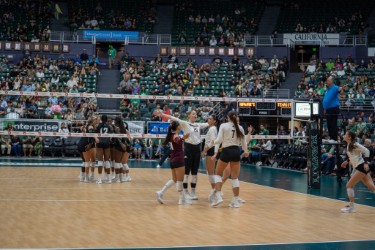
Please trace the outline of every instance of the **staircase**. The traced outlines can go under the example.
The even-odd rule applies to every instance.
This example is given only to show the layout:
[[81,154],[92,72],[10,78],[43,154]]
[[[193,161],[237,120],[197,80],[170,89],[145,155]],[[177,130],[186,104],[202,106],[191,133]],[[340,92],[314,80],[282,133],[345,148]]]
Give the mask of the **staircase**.
[[172,27],[174,12],[174,6],[172,5],[158,5],[157,7],[157,11],[158,21],[155,25],[153,31],[156,34],[171,34],[172,32]]
[[[99,93],[118,93],[118,85],[120,81],[120,74],[119,70],[101,69],[101,73],[99,77],[98,76],[97,91]],[[119,106],[120,100],[118,99],[111,99],[99,98],[98,101],[99,113],[119,113],[120,111],[120,104]]]
[[289,73],[286,79],[286,81],[282,84],[281,88],[284,89],[289,89],[290,93],[290,97],[293,98],[294,96],[294,92],[297,88],[297,87],[300,82],[300,81],[304,74],[302,73]]
[[262,17],[260,21],[258,30],[257,34],[260,35],[271,35],[273,32],[277,22],[281,9],[281,7],[279,6],[266,6]]
[[68,16],[68,3],[66,2],[57,2],[63,14],[59,14],[59,19],[52,18],[51,23],[51,27],[50,27],[52,31],[69,31],[69,28],[64,24],[67,22]]

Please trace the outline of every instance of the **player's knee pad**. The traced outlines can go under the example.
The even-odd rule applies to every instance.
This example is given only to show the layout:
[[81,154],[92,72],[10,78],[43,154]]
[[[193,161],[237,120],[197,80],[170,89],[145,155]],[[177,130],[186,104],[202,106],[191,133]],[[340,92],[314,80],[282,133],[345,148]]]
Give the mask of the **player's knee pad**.
[[238,188],[240,185],[240,183],[238,179],[233,179],[232,182],[232,187],[234,188]]
[[183,190],[183,183],[181,181],[177,181],[176,184],[177,191],[179,191],[179,192]]
[[122,164],[120,163],[115,163],[114,165],[115,169],[120,169],[122,166]]
[[95,167],[96,162],[94,161],[91,162],[91,167]]
[[103,161],[98,161],[98,167],[103,167]]
[[215,183],[215,175],[209,175],[208,178],[210,183],[213,184]]
[[111,167],[111,162],[110,161],[106,161],[106,169],[110,169]]
[[348,197],[354,197],[354,189],[352,188],[347,188],[347,191]]
[[189,175],[184,175],[183,183],[188,183],[188,179]]
[[90,168],[90,162],[84,162],[84,166],[88,168],[89,166]]
[[222,183],[222,177],[218,175],[215,175],[215,183]]
[[197,183],[197,175],[192,175],[191,179],[191,183]]

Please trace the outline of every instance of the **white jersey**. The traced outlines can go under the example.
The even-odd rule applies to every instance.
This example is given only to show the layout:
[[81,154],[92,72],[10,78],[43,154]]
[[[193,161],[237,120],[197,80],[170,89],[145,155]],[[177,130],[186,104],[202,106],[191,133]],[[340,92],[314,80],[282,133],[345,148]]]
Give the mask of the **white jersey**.
[[[229,122],[222,124],[219,129],[218,136],[214,143],[216,145],[222,144],[222,148],[224,148],[232,146],[237,146],[241,144],[244,151],[247,152],[246,140],[244,136],[242,138],[238,138],[235,126],[232,122]],[[243,134],[244,135],[244,130],[242,126],[238,125],[240,130]]]
[[349,148],[347,148],[347,154],[349,157],[351,165],[352,163],[353,168],[355,168],[359,165],[363,163],[364,163],[364,158],[363,160],[362,153],[365,157],[369,157],[370,155],[370,153],[368,149],[362,145],[356,142],[354,145],[357,147],[349,153]]
[[205,138],[205,147],[206,147],[210,148],[214,146],[214,141],[217,137],[217,133],[218,133],[216,126],[211,126],[208,131]]
[[178,119],[179,118],[172,117],[171,120],[177,121],[180,123],[182,130],[184,133],[185,134],[189,134],[189,137],[183,141],[186,141],[184,142],[194,145],[199,145],[201,142],[201,135],[200,130],[205,128],[209,126],[209,124],[207,123],[192,123]]

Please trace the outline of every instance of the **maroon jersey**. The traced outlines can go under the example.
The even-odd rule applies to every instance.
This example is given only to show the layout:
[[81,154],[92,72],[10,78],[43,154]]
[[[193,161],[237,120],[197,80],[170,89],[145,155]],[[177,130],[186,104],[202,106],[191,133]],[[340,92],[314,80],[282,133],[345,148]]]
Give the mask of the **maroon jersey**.
[[183,163],[184,161],[184,156],[183,143],[183,139],[179,137],[175,137],[171,142],[171,148],[170,146],[171,151],[171,155],[170,162],[173,163]]

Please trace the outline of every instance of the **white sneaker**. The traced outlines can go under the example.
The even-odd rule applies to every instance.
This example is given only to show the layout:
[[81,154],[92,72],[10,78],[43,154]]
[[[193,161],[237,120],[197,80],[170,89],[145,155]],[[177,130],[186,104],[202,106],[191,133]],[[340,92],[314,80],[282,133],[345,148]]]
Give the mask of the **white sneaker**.
[[102,180],[104,182],[108,181],[108,177],[106,176],[104,176]]
[[83,176],[82,174],[80,177],[80,182],[84,182],[85,178],[84,174]]
[[96,182],[98,184],[102,184],[102,179],[100,178],[98,178]]
[[108,178],[107,183],[109,184],[113,183],[112,182],[111,178]]
[[159,164],[155,167],[157,168],[160,168],[161,166]]
[[161,204],[163,204],[163,193],[161,191],[157,191],[156,193],[157,201]]
[[211,193],[208,197],[208,201],[211,202],[213,202],[215,198],[215,193]]
[[89,178],[89,181],[92,182],[95,180],[94,174],[93,176],[92,174]]
[[111,178],[112,180],[116,178],[115,173],[112,173]]
[[237,197],[237,199],[233,197],[231,203],[230,202],[229,207],[234,208],[239,208],[240,206],[238,199]]
[[242,199],[243,198],[238,197],[238,201],[241,205],[242,204],[246,203],[246,200]]
[[217,206],[223,202],[223,200],[221,196],[217,196],[216,194],[216,199],[213,201],[211,205],[212,207],[216,207]]
[[116,178],[112,181],[116,183],[121,183],[121,182],[120,178]]
[[198,200],[198,196],[194,193],[190,193],[190,195],[189,195],[191,200]]
[[356,211],[355,207],[353,206],[347,206],[341,209],[342,214],[343,213],[355,213]]
[[184,198],[180,198],[178,204],[179,205],[192,205],[192,203],[190,199],[186,197],[186,194]]
[[129,176],[123,176],[122,180],[120,181],[123,182],[130,182],[131,181],[131,177]]
[[89,183],[90,181],[88,177],[85,177],[84,181],[85,183]]

